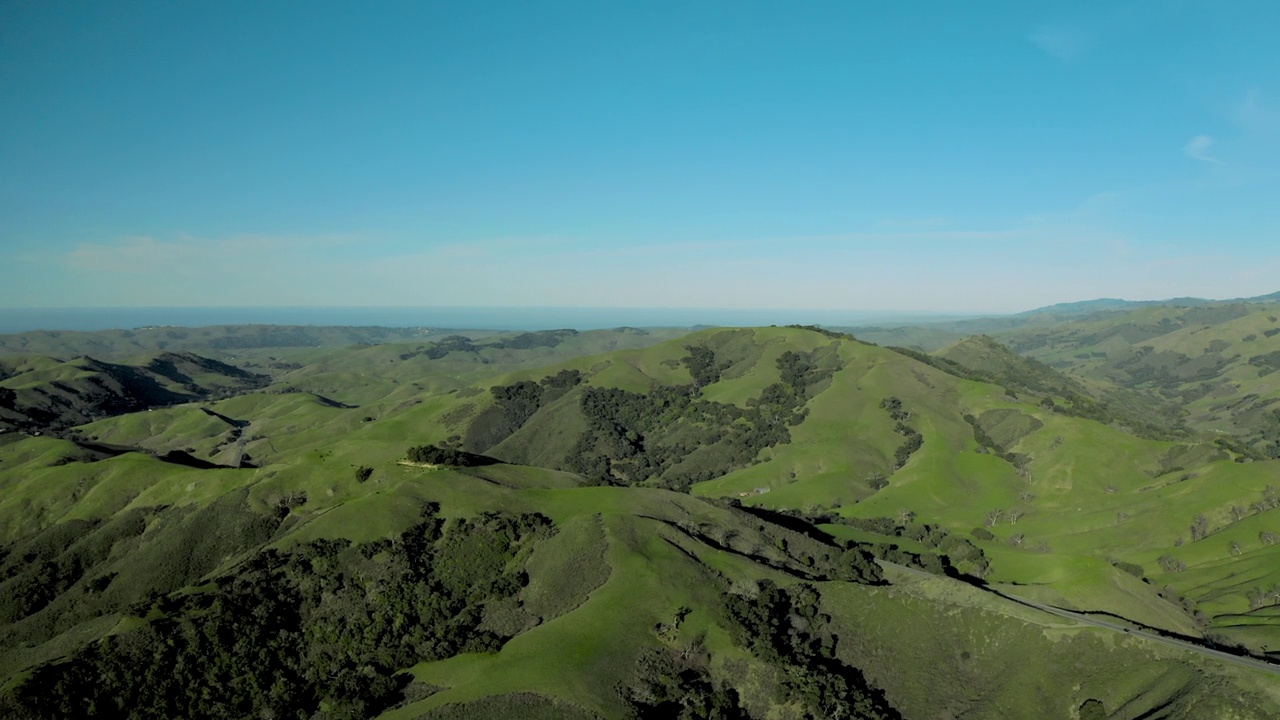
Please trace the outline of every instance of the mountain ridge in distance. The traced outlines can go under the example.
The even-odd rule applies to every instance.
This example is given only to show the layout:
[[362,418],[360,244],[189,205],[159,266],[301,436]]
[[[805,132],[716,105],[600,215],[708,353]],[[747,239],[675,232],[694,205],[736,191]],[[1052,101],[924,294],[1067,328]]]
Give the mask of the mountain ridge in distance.
[[1056,315],[1084,315],[1112,310],[1125,310],[1139,307],[1159,305],[1181,307],[1192,307],[1219,304],[1246,303],[1265,303],[1280,302],[1280,291],[1254,297],[1217,300],[1193,297],[1180,297],[1161,300],[1128,300],[1116,298],[1100,298],[1089,300],[1058,303],[1016,313],[1015,316],[1027,316],[1047,314]]

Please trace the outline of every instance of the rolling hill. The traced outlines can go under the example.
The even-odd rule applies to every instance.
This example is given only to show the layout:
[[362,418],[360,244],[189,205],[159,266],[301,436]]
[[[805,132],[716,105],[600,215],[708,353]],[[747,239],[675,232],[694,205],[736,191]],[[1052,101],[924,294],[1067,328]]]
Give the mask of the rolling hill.
[[31,429],[63,429],[99,418],[189,402],[224,397],[265,386],[270,378],[221,362],[189,353],[161,353],[136,364],[107,363],[85,355],[66,362],[46,357],[24,357],[3,361],[3,378],[0,382],[0,421],[11,427]]
[[[1123,411],[1096,400],[1119,384],[1024,360],[987,337],[956,345],[935,357],[883,348],[828,330],[794,327],[699,331],[670,339],[635,333],[502,336],[298,351],[265,387],[179,406],[100,418],[74,429],[82,440],[151,451],[90,455],[70,439],[7,433],[0,450],[0,716],[220,716],[444,718],[555,717],[1274,717],[1280,710],[1276,673],[1196,652],[1207,640],[1265,656],[1280,645],[1277,465],[1197,436],[1159,439],[1128,433]],[[1039,606],[1080,610],[1127,624],[1132,634],[1047,612]],[[173,449],[210,462],[202,468],[163,460]],[[28,372],[67,372],[60,363],[33,360]],[[256,467],[225,467],[232,451],[251,457]],[[1154,641],[1157,632],[1189,642],[1175,647]]]
[[1280,457],[1280,423],[1273,407],[1280,395],[1274,371],[1280,368],[1280,309],[1255,305],[1223,305],[1203,308],[1159,307],[1133,311],[1109,319],[1066,324],[1054,329],[1012,335],[1005,340],[1014,350],[1078,377],[1103,381],[1135,390],[1178,405],[1188,427],[1239,441],[1239,447],[1257,458]]

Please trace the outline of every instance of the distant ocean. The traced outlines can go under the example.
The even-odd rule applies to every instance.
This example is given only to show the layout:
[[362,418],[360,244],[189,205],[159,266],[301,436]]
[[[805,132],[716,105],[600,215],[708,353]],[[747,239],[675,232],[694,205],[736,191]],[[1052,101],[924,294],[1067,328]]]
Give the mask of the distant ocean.
[[515,307],[171,307],[128,307],[124,308],[78,308],[0,309],[0,333],[8,334],[36,330],[76,330],[131,329],[149,326],[199,326],[238,324],[421,327],[488,330],[536,330],[571,328],[582,330],[621,327],[757,326],[764,325],[809,324],[832,326],[953,319],[922,314],[823,310],[754,309]]

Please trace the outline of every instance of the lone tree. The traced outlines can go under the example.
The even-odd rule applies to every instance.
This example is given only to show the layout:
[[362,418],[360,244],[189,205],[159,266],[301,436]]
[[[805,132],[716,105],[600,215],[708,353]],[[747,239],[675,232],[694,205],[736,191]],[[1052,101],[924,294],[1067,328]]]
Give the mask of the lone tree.
[[1207,536],[1209,528],[1208,519],[1202,514],[1197,514],[1194,518],[1191,527],[1191,537],[1193,541],[1200,540]]
[[999,523],[1004,515],[1003,510],[997,508],[990,511],[985,518],[985,524],[987,527],[991,527]]
[[363,483],[370,479],[373,472],[373,468],[368,466],[360,466],[355,472],[355,477],[358,483]]

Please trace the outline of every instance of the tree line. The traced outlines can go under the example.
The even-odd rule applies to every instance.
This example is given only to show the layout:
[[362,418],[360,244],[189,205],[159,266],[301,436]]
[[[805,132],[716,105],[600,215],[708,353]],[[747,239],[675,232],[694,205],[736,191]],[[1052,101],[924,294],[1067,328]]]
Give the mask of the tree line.
[[460,653],[495,651],[508,637],[484,622],[486,603],[515,596],[527,581],[522,571],[512,566],[521,548],[553,533],[549,520],[537,514],[489,514],[444,522],[434,504],[425,506],[421,521],[393,538],[358,544],[344,540],[320,539],[284,552],[268,548],[196,592],[155,596],[131,608],[142,626],[89,644],[66,659],[38,667],[9,697],[14,716],[50,718],[77,717],[360,718],[373,716],[402,700],[411,680],[398,669]]

